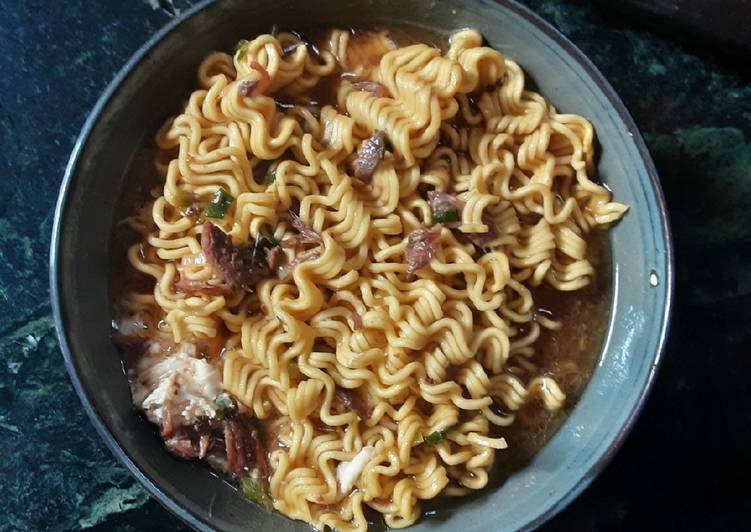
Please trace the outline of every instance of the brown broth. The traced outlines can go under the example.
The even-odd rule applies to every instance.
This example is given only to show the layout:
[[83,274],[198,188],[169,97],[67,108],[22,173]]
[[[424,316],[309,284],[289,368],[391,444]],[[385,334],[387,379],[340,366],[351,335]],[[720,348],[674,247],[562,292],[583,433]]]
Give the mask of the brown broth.
[[555,332],[541,327],[540,339],[534,344],[535,352],[533,360],[542,372],[553,377],[566,395],[565,407],[556,413],[547,412],[538,401],[533,401],[518,412],[515,423],[501,432],[509,446],[508,450],[498,452],[494,474],[505,477],[529,460],[554,435],[582,394],[594,370],[603,342],[609,315],[611,276],[610,252],[606,231],[595,231],[588,240],[588,257],[596,272],[589,286],[577,291],[562,292],[545,285],[532,290],[536,307],[551,314],[552,318],[563,323],[563,327]]
[[469,498],[473,498],[498,488],[516,471],[522,469],[539,450],[550,440],[565,421],[589,382],[600,354],[609,317],[612,275],[610,247],[606,231],[596,230],[588,237],[587,257],[595,269],[594,277],[588,286],[578,291],[564,292],[545,286],[532,289],[536,308],[564,324],[560,330],[552,331],[542,328],[540,337],[534,344],[535,354],[532,360],[542,373],[552,376],[567,396],[563,409],[553,413],[546,411],[539,400],[532,401],[519,411],[513,424],[498,430],[496,435],[505,437],[509,448],[497,452],[487,488],[463,497],[442,497],[422,503],[424,516],[440,519],[458,508]]

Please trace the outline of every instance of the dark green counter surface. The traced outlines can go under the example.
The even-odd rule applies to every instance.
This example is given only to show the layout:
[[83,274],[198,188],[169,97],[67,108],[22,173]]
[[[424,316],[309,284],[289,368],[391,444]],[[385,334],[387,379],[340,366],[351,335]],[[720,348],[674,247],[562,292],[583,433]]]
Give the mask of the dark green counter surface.
[[[668,28],[654,27],[638,17],[627,18],[579,2],[531,0],[526,3],[574,41],[588,55],[617,89],[645,135],[659,171],[671,214],[677,254],[676,305],[670,341],[654,391],[632,434],[607,470],[570,507],[544,528],[548,530],[746,530],[751,448],[751,88],[740,70],[750,62],[701,44],[674,40]],[[63,368],[51,318],[47,268],[53,208],[65,164],[84,119],[105,86],[136,49],[189,3],[183,1],[63,2],[0,0],[0,231],[0,530],[184,530],[178,520],[152,500],[108,452],[88,421]]]

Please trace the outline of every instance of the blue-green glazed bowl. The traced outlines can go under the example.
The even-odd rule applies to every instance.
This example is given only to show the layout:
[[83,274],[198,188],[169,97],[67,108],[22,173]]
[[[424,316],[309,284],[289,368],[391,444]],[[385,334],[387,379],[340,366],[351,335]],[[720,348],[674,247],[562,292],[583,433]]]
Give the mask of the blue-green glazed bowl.
[[109,341],[110,319],[109,269],[116,213],[145,167],[153,133],[167,116],[174,114],[195,83],[195,69],[207,52],[231,48],[239,39],[267,31],[273,25],[302,29],[315,25],[405,26],[447,34],[464,27],[478,28],[492,45],[520,63],[539,90],[560,110],[582,115],[592,121],[600,144],[599,175],[619,201],[631,205],[628,214],[610,233],[613,269],[613,295],[605,341],[594,375],[566,422],[531,462],[498,487],[488,489],[436,518],[423,518],[413,530],[452,531],[522,530],[535,528],[564,507],[604,468],[625,438],[645,400],[658,367],[668,327],[673,279],[671,241],[664,202],[653,163],[631,117],[609,84],[584,55],[552,27],[520,5],[510,1],[326,0],[315,2],[202,1],[158,33],[126,64],[100,99],[83,128],[66,171],[57,208],[51,254],[51,290],[56,323],[68,371],[86,409],[103,440],[154,497],[189,524],[200,530],[309,530],[309,526],[263,510],[249,502],[203,465],[185,463],[168,457],[152,427],[133,409],[118,354]]

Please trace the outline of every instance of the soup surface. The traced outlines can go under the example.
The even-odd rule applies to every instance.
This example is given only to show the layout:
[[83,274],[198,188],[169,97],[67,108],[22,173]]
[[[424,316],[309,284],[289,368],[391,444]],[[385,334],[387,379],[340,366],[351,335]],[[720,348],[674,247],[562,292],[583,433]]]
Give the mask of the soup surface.
[[248,499],[319,528],[362,529],[378,524],[399,528],[415,524],[424,509],[433,514],[436,498],[463,496],[501,481],[550,437],[587,383],[602,341],[609,305],[610,266],[605,229],[627,212],[594,177],[593,127],[581,116],[560,113],[542,96],[527,89],[520,66],[486,45],[475,30],[459,30],[446,40],[395,31],[329,29],[310,33],[280,32],[239,42],[234,53],[212,52],[198,67],[198,84],[180,113],[156,132],[155,185],[118,227],[116,240],[129,245],[115,256],[113,341],[121,347],[135,404],[158,429],[167,451],[184,460],[203,459],[235,480]]

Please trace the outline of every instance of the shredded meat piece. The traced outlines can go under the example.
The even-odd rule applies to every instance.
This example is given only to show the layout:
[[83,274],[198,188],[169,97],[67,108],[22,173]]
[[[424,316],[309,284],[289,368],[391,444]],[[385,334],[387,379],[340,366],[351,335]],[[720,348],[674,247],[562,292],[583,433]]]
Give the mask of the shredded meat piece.
[[461,223],[459,220],[463,206],[461,202],[454,196],[444,192],[432,190],[427,192],[427,199],[434,216],[438,213],[443,213],[452,212],[456,213],[456,221],[445,222],[445,225],[450,228],[457,228]]
[[238,415],[224,421],[224,436],[228,468],[231,473],[240,477],[256,468],[264,478],[268,473],[268,466],[264,448],[259,431],[247,420]]
[[459,203],[456,197],[450,194],[439,191],[431,190],[427,192],[428,202],[433,212],[441,212],[454,210],[458,212]]
[[368,419],[370,414],[369,409],[362,399],[362,398],[356,390],[348,389],[337,386],[335,392],[336,396],[345,408],[345,409],[353,411],[358,417],[358,418],[363,420]]
[[246,460],[252,460],[252,455],[248,456],[253,451],[249,446],[246,450],[246,439],[238,420],[232,419],[225,422],[224,429],[224,435],[228,468],[234,474],[239,476],[245,471],[246,465]]
[[165,448],[171,453],[181,458],[188,460],[193,460],[201,457],[200,446],[195,442],[185,433],[181,433],[165,440]]
[[266,250],[266,260],[268,265],[271,272],[275,272],[281,266],[285,256],[280,246],[275,246]]
[[[299,233],[285,239],[281,242],[281,246],[285,248],[292,248],[295,252],[295,257],[288,264],[277,267],[276,271],[279,278],[284,279],[298,265],[304,262],[318,258],[322,252],[322,240],[320,235],[311,227],[302,221],[299,216],[293,211],[289,210],[291,225]],[[305,249],[310,245],[314,245],[315,247]]]
[[383,158],[385,153],[386,141],[386,134],[382,131],[376,131],[371,137],[362,143],[357,157],[353,164],[354,176],[358,179],[366,183],[370,181],[378,165]]
[[390,93],[387,87],[375,81],[364,80],[362,81],[357,81],[352,83],[353,86],[359,90],[369,92],[377,97],[390,97]]
[[171,438],[174,434],[175,430],[175,425],[171,414],[169,410],[165,409],[159,425],[160,434],[164,440]]
[[289,273],[293,271],[295,267],[304,262],[317,259],[321,256],[321,248],[313,248],[301,252],[290,262],[285,266],[280,267],[277,271],[278,277],[281,279],[285,279]]
[[207,261],[212,267],[219,278],[232,289],[238,289],[242,288],[249,289],[262,279],[270,276],[271,272],[265,259],[265,254],[260,254],[261,248],[256,246],[241,248],[234,247],[231,238],[210,222],[204,224],[201,240],[202,249]]
[[174,284],[175,290],[188,295],[210,295],[214,296],[221,295],[227,295],[231,293],[231,287],[223,284],[214,285],[206,281],[189,279],[181,276]]
[[[297,239],[296,243],[309,244],[317,244],[321,243],[321,237],[313,228],[306,224],[300,219],[299,215],[294,212],[290,211],[290,219],[292,227],[298,231]],[[285,242],[290,241],[288,238]],[[296,242],[292,241],[293,245]]]
[[414,231],[409,235],[406,251],[406,256],[408,267],[408,273],[413,273],[428,264],[437,250],[440,242],[441,225],[437,225],[429,229],[427,228],[421,228]]
[[209,435],[205,434],[200,436],[199,445],[199,458],[202,459],[208,454],[209,446],[211,441]]

